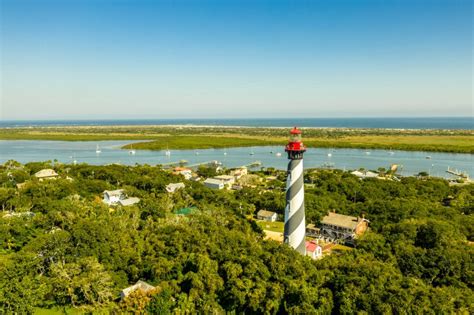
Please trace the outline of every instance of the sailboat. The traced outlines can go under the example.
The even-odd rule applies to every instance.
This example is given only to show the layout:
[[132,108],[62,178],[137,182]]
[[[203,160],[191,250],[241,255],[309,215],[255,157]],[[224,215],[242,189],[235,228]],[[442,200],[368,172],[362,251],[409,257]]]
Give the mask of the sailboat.
[[392,151],[392,148],[390,148],[389,153],[390,155],[394,155],[395,153],[396,152]]
[[133,145],[132,147],[131,145],[129,153],[131,155],[135,155],[136,153],[137,152],[133,149]]
[[168,146],[165,152],[165,155],[168,157],[172,156],[171,155],[171,153],[169,149],[168,150]]
[[99,154],[102,152],[98,144],[96,147],[96,153]]

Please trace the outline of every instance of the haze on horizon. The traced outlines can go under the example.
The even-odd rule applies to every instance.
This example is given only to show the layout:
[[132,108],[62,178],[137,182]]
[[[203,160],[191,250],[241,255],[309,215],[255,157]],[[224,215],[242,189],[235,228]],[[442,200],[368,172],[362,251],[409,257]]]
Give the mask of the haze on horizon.
[[100,119],[167,118],[331,117],[469,116],[473,115],[472,90],[472,3],[468,0],[402,0],[262,1],[195,1],[95,0],[73,1],[45,0],[1,0],[0,119]]

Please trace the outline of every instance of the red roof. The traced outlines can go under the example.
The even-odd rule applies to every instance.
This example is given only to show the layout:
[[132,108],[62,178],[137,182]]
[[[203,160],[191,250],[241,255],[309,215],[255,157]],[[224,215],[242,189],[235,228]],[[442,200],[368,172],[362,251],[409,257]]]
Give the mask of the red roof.
[[292,134],[301,134],[301,131],[296,127],[295,127],[289,132]]
[[319,245],[312,241],[307,241],[305,242],[306,246],[306,251],[311,252],[315,252],[317,248]]

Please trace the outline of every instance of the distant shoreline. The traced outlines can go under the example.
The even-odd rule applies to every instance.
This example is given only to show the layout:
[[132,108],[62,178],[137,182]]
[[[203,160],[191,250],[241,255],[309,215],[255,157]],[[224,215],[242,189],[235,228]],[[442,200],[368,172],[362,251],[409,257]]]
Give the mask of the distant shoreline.
[[61,127],[77,127],[82,126],[93,127],[104,126],[108,127],[117,126],[143,127],[148,126],[165,126],[172,127],[176,126],[185,127],[212,127],[223,128],[227,127],[252,128],[260,127],[271,128],[288,128],[296,125],[303,128],[343,128],[366,129],[402,129],[433,130],[474,130],[474,122],[473,117],[413,117],[409,118],[397,117],[390,118],[378,117],[371,117],[367,118],[359,117],[357,118],[261,118],[237,119],[100,119],[78,120],[6,120],[0,121],[0,129],[8,127],[13,128]]
[[[269,127],[194,125],[125,125],[123,126],[53,126],[10,128],[0,128],[0,140],[46,140],[69,141],[90,141],[123,140],[134,142],[133,148],[147,150],[180,149],[199,149],[278,145],[284,145],[288,140],[288,127]],[[474,130],[422,130],[418,129],[358,128],[302,127],[304,143],[309,147],[338,148],[383,149],[414,151],[449,152],[456,153],[474,153]],[[124,149],[131,148],[126,145]]]

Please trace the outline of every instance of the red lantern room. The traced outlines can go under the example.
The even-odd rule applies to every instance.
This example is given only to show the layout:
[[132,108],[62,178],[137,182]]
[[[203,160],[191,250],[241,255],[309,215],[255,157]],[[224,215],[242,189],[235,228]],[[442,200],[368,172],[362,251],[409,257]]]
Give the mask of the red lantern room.
[[304,145],[301,140],[301,137],[302,131],[295,127],[290,131],[290,136],[289,143],[286,145],[285,150],[288,154],[288,158],[293,160],[297,159],[301,159],[303,158],[303,154],[306,150],[305,146]]

